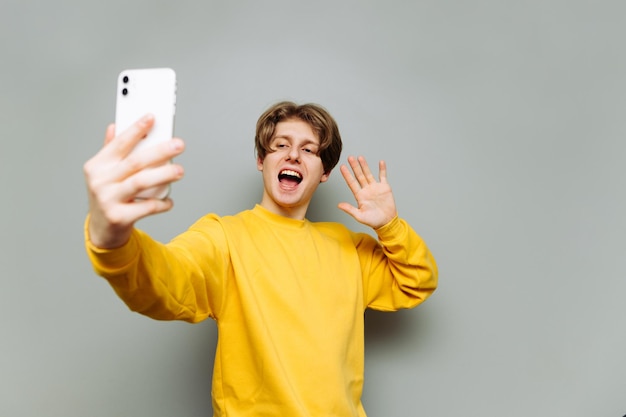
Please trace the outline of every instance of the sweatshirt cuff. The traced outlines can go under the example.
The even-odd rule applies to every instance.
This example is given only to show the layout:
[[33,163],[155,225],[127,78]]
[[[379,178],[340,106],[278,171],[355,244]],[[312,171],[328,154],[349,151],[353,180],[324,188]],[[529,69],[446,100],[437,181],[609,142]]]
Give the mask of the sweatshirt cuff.
[[100,248],[94,245],[90,239],[89,234],[89,214],[84,222],[84,236],[87,253],[96,271],[100,273],[105,273],[118,272],[133,262],[138,257],[138,244],[136,235],[137,231],[134,229],[128,241],[122,247],[111,249]]
[[404,222],[396,215],[394,218],[384,225],[374,230],[379,238],[380,240],[384,240],[388,241],[398,237],[404,232]]

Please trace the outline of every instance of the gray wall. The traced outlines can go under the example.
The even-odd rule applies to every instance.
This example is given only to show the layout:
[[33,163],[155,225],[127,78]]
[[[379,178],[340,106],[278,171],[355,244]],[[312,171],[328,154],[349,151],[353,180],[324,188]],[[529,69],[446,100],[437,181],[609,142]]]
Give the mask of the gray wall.
[[[256,118],[269,104],[282,99],[323,103],[337,118],[349,153],[387,161],[399,209],[428,242],[440,265],[440,289],[424,306],[395,314],[367,313],[365,404],[370,416],[622,416],[626,411],[626,324],[624,240],[626,208],[624,154],[626,150],[626,4],[622,1],[402,1],[370,2],[154,1],[13,1],[0,4],[2,138],[0,144],[1,217],[0,344],[0,415],[16,417],[210,416],[210,382],[216,335],[215,324],[160,323],[129,312],[104,281],[94,275],[84,253],[82,230],[87,207],[81,165],[100,148],[106,124],[113,121],[116,73],[127,67],[173,66],[180,77],[176,133],[187,141],[187,152],[179,159],[188,174],[173,190],[176,206],[172,212],[139,223],[160,240],[168,240],[206,212],[227,214],[246,209],[259,200],[261,180],[255,168],[252,139]],[[335,205],[352,197],[337,171],[319,192],[310,212],[312,219],[336,220],[361,229]]]

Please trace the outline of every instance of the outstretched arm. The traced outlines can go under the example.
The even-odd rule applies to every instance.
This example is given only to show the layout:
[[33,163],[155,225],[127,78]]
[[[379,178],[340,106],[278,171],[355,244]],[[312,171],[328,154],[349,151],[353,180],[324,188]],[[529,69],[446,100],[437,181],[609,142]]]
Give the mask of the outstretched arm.
[[348,162],[354,174],[351,173],[347,166],[343,165],[340,168],[341,173],[354,196],[356,200],[357,206],[344,202],[340,203],[338,207],[353,217],[359,222],[375,229],[379,228],[390,222],[397,214],[396,206],[391,188],[387,181],[387,173],[385,161],[379,161],[379,181],[374,177],[364,157],[355,158],[350,155]]

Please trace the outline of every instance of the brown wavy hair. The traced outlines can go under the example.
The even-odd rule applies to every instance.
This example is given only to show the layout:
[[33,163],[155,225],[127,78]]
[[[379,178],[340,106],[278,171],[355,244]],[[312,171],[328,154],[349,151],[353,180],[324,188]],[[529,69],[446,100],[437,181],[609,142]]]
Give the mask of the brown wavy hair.
[[263,160],[267,154],[273,152],[270,145],[274,135],[276,125],[280,122],[291,119],[301,120],[307,123],[317,135],[319,139],[319,156],[322,161],[325,174],[329,174],[339,161],[342,149],[342,142],[337,124],[328,111],[318,104],[310,103],[299,105],[289,101],[284,101],[275,104],[266,110],[259,118],[256,125],[255,146],[257,157]]

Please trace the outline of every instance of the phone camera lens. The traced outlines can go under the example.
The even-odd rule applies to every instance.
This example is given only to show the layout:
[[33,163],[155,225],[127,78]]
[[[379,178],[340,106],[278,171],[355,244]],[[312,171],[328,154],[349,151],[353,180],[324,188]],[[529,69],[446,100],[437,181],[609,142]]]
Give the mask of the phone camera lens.
[[127,83],[129,82],[129,78],[128,76],[124,76],[123,79],[123,83]]
[[128,93],[128,89],[126,88],[125,88],[123,90],[122,88],[122,93],[125,97]]

